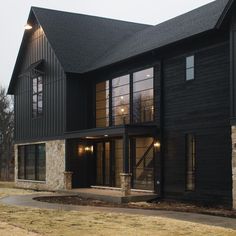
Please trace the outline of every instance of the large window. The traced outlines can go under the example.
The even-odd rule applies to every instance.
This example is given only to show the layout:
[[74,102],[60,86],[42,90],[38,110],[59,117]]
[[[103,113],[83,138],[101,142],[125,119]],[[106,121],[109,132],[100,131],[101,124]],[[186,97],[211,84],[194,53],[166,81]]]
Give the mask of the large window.
[[43,85],[42,76],[38,76],[38,77],[33,78],[33,89],[32,106],[32,113],[34,118],[39,116],[42,115],[43,107]]
[[[154,75],[153,68],[149,68],[132,74],[129,74],[109,80],[97,83],[96,86],[96,127],[106,127],[110,125],[120,125],[132,123],[141,123],[150,122],[154,120]],[[132,116],[129,115],[132,110]]]
[[186,190],[189,191],[194,191],[195,189],[195,170],[196,152],[196,140],[194,135],[192,134],[187,134],[185,138],[186,146],[186,184]]
[[153,92],[154,94],[153,85],[153,68],[148,69],[144,70],[134,73],[133,78],[133,119],[134,123],[141,123],[146,122],[153,121],[154,111],[154,103]]
[[46,163],[45,148],[45,144],[39,144],[35,145],[29,145],[19,146],[18,149],[18,179],[35,180],[41,181],[45,181],[46,171]]
[[115,125],[125,124],[129,123],[129,117],[130,111],[129,113],[130,105],[130,85],[129,81],[130,81],[129,75],[124,75],[126,76],[119,77],[112,80],[112,124]]
[[96,84],[96,127],[104,127],[109,126],[109,81],[106,81]]

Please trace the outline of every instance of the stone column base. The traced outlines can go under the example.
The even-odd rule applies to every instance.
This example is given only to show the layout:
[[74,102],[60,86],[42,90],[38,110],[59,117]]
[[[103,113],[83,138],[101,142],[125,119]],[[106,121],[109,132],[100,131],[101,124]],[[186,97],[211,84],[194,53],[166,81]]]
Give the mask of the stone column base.
[[121,183],[121,190],[122,196],[127,196],[131,194],[131,180],[132,174],[130,173],[120,173]]
[[65,171],[64,174],[64,186],[65,190],[71,190],[72,188],[72,176],[73,172]]

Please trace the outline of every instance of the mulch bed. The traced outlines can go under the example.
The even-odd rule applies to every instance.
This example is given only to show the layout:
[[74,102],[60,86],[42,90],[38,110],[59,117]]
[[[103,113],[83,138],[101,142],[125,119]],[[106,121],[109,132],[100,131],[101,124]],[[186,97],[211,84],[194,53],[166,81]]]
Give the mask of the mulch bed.
[[77,205],[88,206],[107,207],[130,208],[137,209],[160,210],[172,211],[185,212],[198,213],[225,217],[236,218],[236,211],[234,210],[227,209],[223,206],[213,207],[205,205],[194,203],[188,203],[173,201],[164,201],[148,202],[126,203],[120,203],[122,204],[115,203],[111,203],[98,200],[82,198],[78,196],[51,196],[49,197],[37,197],[34,199],[43,202],[62,204]]

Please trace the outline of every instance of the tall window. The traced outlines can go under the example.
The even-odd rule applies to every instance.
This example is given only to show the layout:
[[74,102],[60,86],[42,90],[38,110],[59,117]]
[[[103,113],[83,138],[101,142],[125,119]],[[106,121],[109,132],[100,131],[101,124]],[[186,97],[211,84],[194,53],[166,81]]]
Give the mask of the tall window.
[[43,103],[43,85],[42,76],[38,76],[38,77],[33,78],[33,93],[32,110],[33,116],[34,118],[39,116],[42,115]]
[[[138,124],[136,123],[141,123],[153,121],[154,119],[154,73],[153,68],[149,68],[132,74],[133,76],[133,81],[132,83],[129,74],[109,80],[101,82],[96,84],[96,127],[106,127],[111,124],[115,126],[117,125],[130,124],[130,110],[134,111],[133,112],[133,116],[132,122]],[[132,94],[129,92],[132,91]]]
[[186,146],[186,184],[186,190],[189,191],[194,191],[195,189],[195,171],[196,153],[196,140],[194,135],[192,134],[187,134],[185,138]]
[[46,175],[46,161],[45,148],[45,144],[39,144],[35,145],[27,145],[19,146],[18,149],[18,179],[35,180],[41,181],[45,181]]
[[194,57],[193,55],[191,56],[186,57],[186,79],[187,81],[192,80],[194,80],[194,75],[195,77],[194,72]]
[[96,127],[104,127],[109,126],[109,80],[96,84]]
[[153,93],[154,93],[153,86],[153,68],[152,68],[140,71],[133,74],[133,119],[134,123],[140,123],[144,122],[153,121],[154,115],[154,102]]
[[112,80],[112,120],[113,125],[117,125],[130,123],[129,122],[129,117],[130,111],[129,113],[130,105],[130,76],[128,75],[124,75],[126,76],[119,77]]

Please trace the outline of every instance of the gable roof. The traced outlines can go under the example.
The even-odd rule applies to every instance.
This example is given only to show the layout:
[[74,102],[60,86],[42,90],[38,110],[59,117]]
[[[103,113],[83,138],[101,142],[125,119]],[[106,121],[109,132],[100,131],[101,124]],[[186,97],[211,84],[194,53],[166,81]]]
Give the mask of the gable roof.
[[[229,8],[234,0],[217,0],[208,4],[182,15],[154,26],[104,18],[79,14],[46,9],[35,7],[32,6],[29,19],[33,14],[43,29],[47,38],[53,49],[65,72],[81,74],[107,66],[144,53],[176,42],[210,30],[216,29],[223,20]],[[17,59],[8,91],[9,93],[13,93],[14,78],[16,74],[18,59]],[[23,47],[21,46],[18,58],[21,53]],[[24,35],[22,44],[24,43],[25,35]]]
[[78,73],[82,73],[92,64],[102,56],[107,51],[127,38],[140,31],[150,26],[148,25],[128,22],[80,14],[64,12],[40,8],[32,7],[32,11],[45,33],[47,38],[51,45],[65,72]]
[[152,50],[157,49],[162,47],[207,31],[215,29],[217,26],[218,21],[226,8],[227,4],[231,2],[230,0],[217,0],[213,2],[208,4],[189,12],[164,22],[153,27],[149,27],[140,32],[136,33],[126,40],[123,41],[111,50],[107,51],[102,58],[101,58],[88,68],[87,71],[93,70],[114,63],[127,59]]

